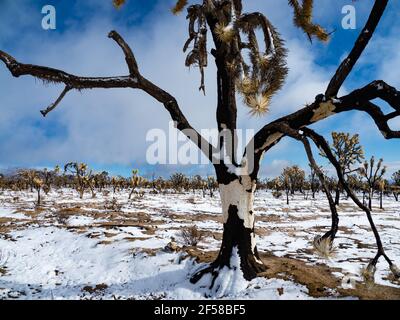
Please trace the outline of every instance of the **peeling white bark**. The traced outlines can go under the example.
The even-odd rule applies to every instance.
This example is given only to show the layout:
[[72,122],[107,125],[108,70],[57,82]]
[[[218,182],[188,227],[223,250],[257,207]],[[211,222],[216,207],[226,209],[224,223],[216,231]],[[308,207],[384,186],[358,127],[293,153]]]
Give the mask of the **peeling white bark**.
[[237,207],[238,211],[238,215],[240,219],[244,221],[244,228],[253,228],[254,222],[253,206],[254,198],[254,193],[256,186],[249,176],[241,176],[241,181],[237,180],[233,181],[227,185],[221,184],[219,186],[221,198],[224,224],[228,221],[229,213],[229,207],[232,205]]
[[330,101],[320,103],[319,108],[318,107],[315,111],[314,109],[314,114],[312,118],[311,117],[311,122],[317,122],[330,116],[335,114],[334,110],[335,112],[336,107],[333,103],[332,100],[328,100]]

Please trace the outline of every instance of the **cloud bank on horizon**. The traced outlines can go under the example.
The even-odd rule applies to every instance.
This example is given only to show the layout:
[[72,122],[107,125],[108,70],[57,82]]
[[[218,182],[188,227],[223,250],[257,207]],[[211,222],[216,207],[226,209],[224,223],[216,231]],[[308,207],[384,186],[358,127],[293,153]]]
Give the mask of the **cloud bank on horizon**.
[[[174,1],[148,1],[130,0],[123,10],[114,10],[110,1],[57,1],[53,4],[57,10],[57,30],[44,31],[41,27],[41,9],[48,1],[23,0],[19,1],[4,0],[0,14],[0,49],[10,53],[20,61],[59,68],[71,73],[94,76],[123,75],[127,73],[124,58],[120,50],[107,36],[110,30],[118,30],[134,50],[143,74],[176,97],[189,121],[197,128],[215,128],[216,84],[216,70],[212,62],[206,71],[206,97],[198,91],[199,77],[197,70],[189,70],[184,65],[183,44],[187,37],[187,24],[184,15],[174,16],[169,10]],[[31,78],[14,79],[1,63],[0,72],[0,168],[31,166],[51,166],[72,161],[87,162],[96,168],[107,169],[111,172],[125,174],[130,172],[131,167],[141,167],[145,173],[163,175],[179,170],[192,174],[212,174],[210,166],[193,167],[185,166],[147,166],[145,156],[149,144],[146,140],[146,133],[153,128],[168,129],[169,116],[164,108],[140,91],[126,90],[95,90],[69,93],[58,108],[44,120],[38,111],[49,105],[63,89],[59,86],[45,85]],[[245,1],[245,11],[260,11],[267,15],[283,36],[289,49],[288,64],[290,71],[284,88],[273,99],[270,112],[263,118],[251,118],[245,105],[239,106],[239,126],[244,129],[251,128],[258,129],[275,118],[294,111],[314,100],[315,96],[324,91],[335,69],[352,45],[367,18],[374,1],[322,0],[315,13],[315,20],[334,33],[329,44],[310,43],[302,32],[293,27],[291,10],[285,1],[267,0]],[[400,81],[395,70],[400,69],[400,44],[398,37],[400,25],[397,21],[397,13],[400,8],[399,2],[391,2],[376,35],[354,72],[344,86],[350,90],[376,79],[385,79],[389,84],[400,87]],[[400,168],[398,141],[385,141],[367,116],[357,113],[336,116],[313,127],[327,136],[333,131],[360,133],[367,156],[383,157],[391,172]],[[307,168],[307,160],[300,144],[284,139],[264,160],[262,176],[275,176],[288,164],[299,164]],[[342,7],[347,4],[355,5],[357,15],[357,30],[345,30],[341,29]],[[400,126],[400,121],[394,124]]]

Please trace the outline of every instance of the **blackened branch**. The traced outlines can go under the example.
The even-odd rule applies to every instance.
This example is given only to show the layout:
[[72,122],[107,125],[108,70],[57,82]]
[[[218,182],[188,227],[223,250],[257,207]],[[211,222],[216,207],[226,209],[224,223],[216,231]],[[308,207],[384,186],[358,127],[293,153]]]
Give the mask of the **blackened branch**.
[[115,31],[111,31],[108,36],[110,38],[114,40],[121,48],[125,55],[125,59],[128,66],[129,70],[131,76],[137,76],[139,73],[138,65],[135,57],[130,47],[120,35]]
[[282,123],[280,124],[276,124],[272,126],[278,132],[280,132],[302,143],[311,166],[316,173],[319,179],[324,192],[327,197],[329,205],[331,212],[331,221],[332,219],[331,229],[325,234],[322,237],[318,236],[314,239],[314,243],[318,248],[318,243],[325,239],[329,239],[329,249],[331,250],[333,246],[333,242],[335,238],[336,234],[338,230],[339,221],[339,217],[335,203],[335,202],[329,190],[324,174],[318,165],[316,161],[308,138],[304,135],[303,131],[299,131],[292,128],[286,123]]
[[71,89],[71,87],[67,86],[66,86],[56,101],[49,106],[45,109],[40,111],[44,118],[50,112],[55,109],[65,96]]
[[400,92],[395,88],[389,85],[385,82],[381,80],[376,80],[364,87],[356,90],[351,93],[347,98],[352,98],[356,101],[370,101],[379,98],[386,102],[396,111],[400,111]]
[[130,47],[120,35],[115,31],[111,31],[108,36],[112,39],[115,40],[124,52],[130,75],[126,76],[106,77],[83,77],[67,73],[61,70],[40,66],[20,63],[14,57],[0,50],[0,58],[14,77],[26,76],[32,76],[46,82],[64,84],[65,88],[57,100],[46,109],[41,111],[42,115],[45,116],[57,107],[68,92],[74,89],[79,90],[103,88],[101,89],[122,88],[141,89],[158,101],[163,104],[165,108],[169,113],[173,121],[176,122],[177,129],[183,131],[185,135],[197,145],[210,160],[216,152],[210,143],[205,139],[191,126],[181,110],[176,100],[173,96],[142,76],[139,72],[138,66],[134,55]]
[[71,88],[80,90],[84,89],[103,88],[137,88],[137,81],[128,76],[106,77],[84,77],[73,75],[57,69],[47,67],[21,63],[11,56],[0,50],[0,58],[5,64],[14,77],[29,75],[39,79],[45,82],[56,83],[63,83]]
[[388,3],[388,0],[376,0],[368,20],[365,26],[361,32],[352,50],[348,56],[341,64],[336,72],[334,76],[331,80],[325,93],[325,96],[328,98],[336,97],[341,87],[348,76],[364,51],[372,37],[384,13]]
[[370,225],[375,237],[378,248],[378,252],[376,256],[372,261],[375,266],[380,256],[383,256],[391,267],[393,264],[392,262],[385,253],[380,236],[372,217],[372,214],[368,207],[361,202],[353,191],[348,185],[345,179],[344,175],[342,171],[339,163],[333,154],[330,148],[328,143],[325,138],[318,134],[314,131],[308,128],[303,128],[304,135],[312,139],[318,148],[323,151],[335,169],[340,182],[344,188],[347,193],[357,206],[365,212],[369,221]]

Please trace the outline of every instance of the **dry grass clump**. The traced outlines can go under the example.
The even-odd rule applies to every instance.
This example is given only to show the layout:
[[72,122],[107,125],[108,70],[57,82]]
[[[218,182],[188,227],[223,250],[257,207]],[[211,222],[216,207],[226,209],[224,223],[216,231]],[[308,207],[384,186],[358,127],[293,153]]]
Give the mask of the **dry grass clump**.
[[112,199],[113,200],[106,200],[104,206],[105,209],[108,210],[116,211],[116,212],[120,211],[123,205],[120,202],[119,204],[117,200],[114,196]]
[[197,246],[198,243],[203,239],[204,235],[195,225],[191,225],[193,226],[184,227],[180,232],[180,236],[184,244],[188,246]]
[[329,258],[333,256],[334,255],[336,251],[336,247],[333,246],[333,242],[332,241],[329,237],[325,238],[323,238],[319,236],[318,236],[314,238],[313,245],[318,254],[325,258]]
[[274,191],[272,194],[274,198],[278,199],[282,197],[282,195],[283,195],[281,191]]

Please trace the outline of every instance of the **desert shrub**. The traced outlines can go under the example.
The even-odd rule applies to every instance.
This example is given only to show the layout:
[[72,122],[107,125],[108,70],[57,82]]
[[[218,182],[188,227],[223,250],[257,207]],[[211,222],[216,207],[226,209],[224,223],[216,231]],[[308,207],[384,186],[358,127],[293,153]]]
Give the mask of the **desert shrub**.
[[170,182],[172,187],[176,193],[181,193],[182,191],[190,188],[190,181],[184,174],[180,173],[174,173],[170,178]]
[[273,191],[272,195],[273,195],[274,198],[278,199],[282,197],[282,192],[280,191]]
[[191,246],[195,246],[201,241],[203,237],[203,233],[194,225],[192,226],[184,227],[180,232],[180,236],[184,244],[184,245]]
[[62,212],[58,212],[56,216],[56,220],[58,224],[62,225],[66,225],[68,220],[70,216],[70,215],[67,214]]
[[104,203],[104,208],[108,210],[116,211],[120,211],[122,207],[122,204],[118,203],[117,199],[114,197],[113,196],[112,200],[106,200],[105,205]]

